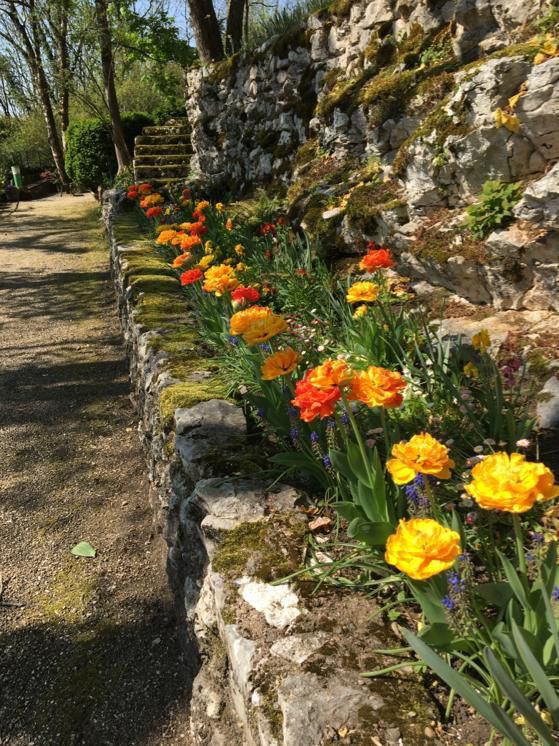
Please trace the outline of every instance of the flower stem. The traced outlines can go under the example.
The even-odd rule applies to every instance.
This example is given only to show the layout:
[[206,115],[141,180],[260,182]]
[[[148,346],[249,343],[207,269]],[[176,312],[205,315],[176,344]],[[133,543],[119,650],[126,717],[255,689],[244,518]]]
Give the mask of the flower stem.
[[527,576],[527,567],[524,549],[524,538],[519,516],[517,514],[513,514],[513,524],[515,536],[517,556],[520,570],[524,576]]

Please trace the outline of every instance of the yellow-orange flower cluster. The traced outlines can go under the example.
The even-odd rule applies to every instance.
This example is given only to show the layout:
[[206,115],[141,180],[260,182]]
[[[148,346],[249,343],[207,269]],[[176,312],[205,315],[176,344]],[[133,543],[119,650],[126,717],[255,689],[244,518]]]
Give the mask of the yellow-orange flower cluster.
[[392,451],[392,458],[387,461],[386,466],[395,483],[399,485],[405,484],[413,480],[418,473],[434,476],[439,479],[448,479],[451,475],[450,469],[455,466],[454,461],[448,456],[448,448],[427,433],[422,433],[413,436],[408,442],[403,441],[393,446]]
[[158,193],[154,193],[146,196],[140,201],[140,206],[144,209],[163,204],[164,200],[162,196]]
[[253,306],[251,307],[233,314],[230,320],[230,333],[234,336],[238,336],[244,334],[249,327],[256,321],[272,314],[272,310],[270,308],[261,306]]
[[542,463],[526,461],[525,456],[518,453],[508,454],[503,451],[487,456],[472,469],[472,480],[465,488],[467,492],[482,508],[490,510],[500,510],[515,513],[522,513],[531,509],[535,503],[550,500],[559,496],[559,485],[555,485],[552,471]]
[[322,391],[327,391],[335,386],[342,387],[349,385],[352,380],[354,375],[351,369],[344,360],[329,360],[324,360],[324,362],[310,371],[308,377],[308,381],[316,388]]
[[205,273],[203,289],[207,292],[212,293],[219,297],[225,293],[235,289],[238,286],[239,282],[233,268],[224,264],[211,267]]
[[263,380],[273,380],[291,373],[296,369],[300,355],[289,346],[283,350],[278,351],[268,357],[261,366],[261,376]]
[[376,366],[369,366],[366,370],[355,374],[352,380],[348,399],[360,401],[370,407],[381,406],[387,408],[399,407],[403,400],[402,392],[407,384],[400,373]]
[[413,579],[422,581],[449,569],[461,552],[460,538],[458,533],[441,525],[431,518],[415,518],[407,521],[401,520],[395,533],[388,538],[386,546],[385,559],[388,564],[393,565]]
[[287,324],[284,318],[273,313],[271,313],[252,322],[244,332],[242,336],[247,345],[252,346],[265,343],[270,339],[279,334],[287,330]]
[[372,302],[377,299],[379,292],[379,287],[375,283],[363,281],[354,283],[348,290],[346,297],[346,300],[351,304]]
[[165,245],[169,243],[174,239],[177,234],[177,231],[173,229],[165,229],[160,232],[155,242],[159,245]]

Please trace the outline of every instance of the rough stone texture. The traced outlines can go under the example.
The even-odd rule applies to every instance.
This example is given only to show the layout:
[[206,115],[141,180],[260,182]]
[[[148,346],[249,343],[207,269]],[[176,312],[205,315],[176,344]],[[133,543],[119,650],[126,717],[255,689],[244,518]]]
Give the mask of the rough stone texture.
[[559,429],[559,378],[552,376],[546,382],[541,393],[541,400],[537,406],[537,414],[539,426],[544,429]]
[[[174,412],[174,421],[162,421],[160,399],[167,387],[186,382],[184,376],[171,374],[172,355],[157,347],[177,318],[162,319],[147,329],[137,310],[143,294],[137,292],[131,273],[143,249],[135,243],[121,245],[115,237],[114,222],[119,195],[113,191],[105,194],[104,214],[111,245],[111,262],[121,320],[128,347],[134,396],[141,420],[139,431],[145,449],[153,492],[154,522],[168,544],[168,574],[176,599],[187,657],[192,670],[191,733],[199,746],[322,746],[338,740],[341,729],[351,729],[356,739],[367,740],[373,735],[381,742],[399,743],[400,734],[406,743],[425,744],[424,727],[437,716],[427,694],[408,672],[402,679],[380,684],[363,679],[358,672],[394,661],[373,651],[401,643],[382,627],[371,622],[373,609],[370,599],[359,594],[309,593],[310,588],[292,583],[271,584],[301,568],[306,518],[296,507],[305,499],[294,487],[276,483],[276,473],[242,477],[240,455],[247,451],[245,420],[240,409],[215,398]],[[185,309],[177,305],[177,315],[184,325]],[[415,712],[411,720],[406,707]]]
[[[398,256],[402,274],[443,287],[474,303],[491,303],[498,309],[558,309],[559,301],[557,247],[559,240],[559,206],[557,160],[559,156],[559,57],[533,65],[534,50],[525,43],[535,32],[534,19],[545,10],[545,2],[482,0],[404,3],[397,0],[358,0],[337,15],[331,10],[312,15],[306,23],[255,51],[189,74],[187,98],[194,153],[192,166],[205,188],[242,190],[268,182],[290,184],[290,216],[320,238],[326,251],[334,256],[361,253],[369,239],[389,244]],[[465,207],[477,199],[486,180],[521,181],[527,190],[516,210],[517,226],[493,233],[474,255],[462,250],[460,230]],[[390,189],[378,188],[362,207],[339,206],[352,186],[373,181],[362,169],[373,158],[380,168],[377,185],[389,182]],[[418,243],[418,235],[429,236],[431,215],[446,211],[439,234],[447,230],[452,253],[445,258]],[[518,133],[496,125],[495,110],[507,109],[509,98],[522,91],[514,110],[520,124]],[[455,53],[442,64],[421,67],[421,55],[445,46],[446,54]],[[395,60],[393,38],[411,50]],[[374,85],[388,81],[379,98]]]

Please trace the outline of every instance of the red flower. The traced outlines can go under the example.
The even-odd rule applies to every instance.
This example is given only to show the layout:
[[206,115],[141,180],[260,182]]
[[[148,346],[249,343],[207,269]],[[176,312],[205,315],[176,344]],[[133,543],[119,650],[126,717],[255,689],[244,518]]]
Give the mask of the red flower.
[[181,197],[186,200],[186,199],[190,199],[191,195],[191,190],[188,188],[184,188],[186,189],[183,189]]
[[[362,270],[373,272],[379,269],[386,268],[390,268],[394,266],[395,262],[390,250],[383,248],[375,248],[369,249],[368,253],[363,257],[359,265]],[[369,242],[370,244],[375,242]]]
[[280,216],[276,221],[276,225],[279,226],[286,226],[288,221],[287,222],[287,218],[284,216]]
[[162,212],[162,208],[158,206],[148,208],[146,212],[146,217],[151,218],[160,216]]
[[309,422],[318,417],[322,419],[329,417],[333,414],[337,402],[341,396],[339,386],[334,386],[327,390],[319,390],[309,382],[309,378],[314,370],[308,370],[303,379],[297,382],[295,391],[296,395],[291,403],[300,410],[299,416],[302,421]]
[[208,229],[204,224],[205,220],[204,215],[196,222],[191,224],[189,230],[190,234],[193,235],[200,236],[206,233]]
[[273,235],[271,236],[276,236],[276,228],[274,224],[270,223],[264,223],[260,228],[260,235],[265,236],[269,234]]
[[133,200],[137,198],[138,196],[138,191],[130,189],[127,194],[127,198],[131,200]]
[[183,286],[189,285],[195,283],[203,277],[203,272],[197,268],[192,269],[184,272],[180,275],[180,281]]
[[306,277],[308,274],[306,270],[302,268],[298,268],[296,269],[295,270],[295,274],[300,276],[302,277]]
[[232,300],[239,302],[245,301],[248,303],[255,303],[259,301],[260,297],[260,293],[254,288],[241,285],[231,292],[231,296]]
[[152,185],[146,182],[139,185],[138,190],[143,194],[147,194],[151,192],[152,190]]

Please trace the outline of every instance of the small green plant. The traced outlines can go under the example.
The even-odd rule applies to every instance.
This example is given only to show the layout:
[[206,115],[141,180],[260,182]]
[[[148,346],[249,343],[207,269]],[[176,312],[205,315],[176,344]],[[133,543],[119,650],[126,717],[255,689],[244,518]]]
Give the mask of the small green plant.
[[467,214],[465,225],[471,232],[475,238],[484,239],[493,229],[502,228],[513,221],[513,207],[520,198],[522,193],[522,186],[518,183],[505,183],[499,180],[489,180],[483,184],[481,196],[477,202],[466,209]]
[[547,10],[535,24],[540,33],[551,33],[559,29],[559,8],[554,0],[550,0],[547,5]]

